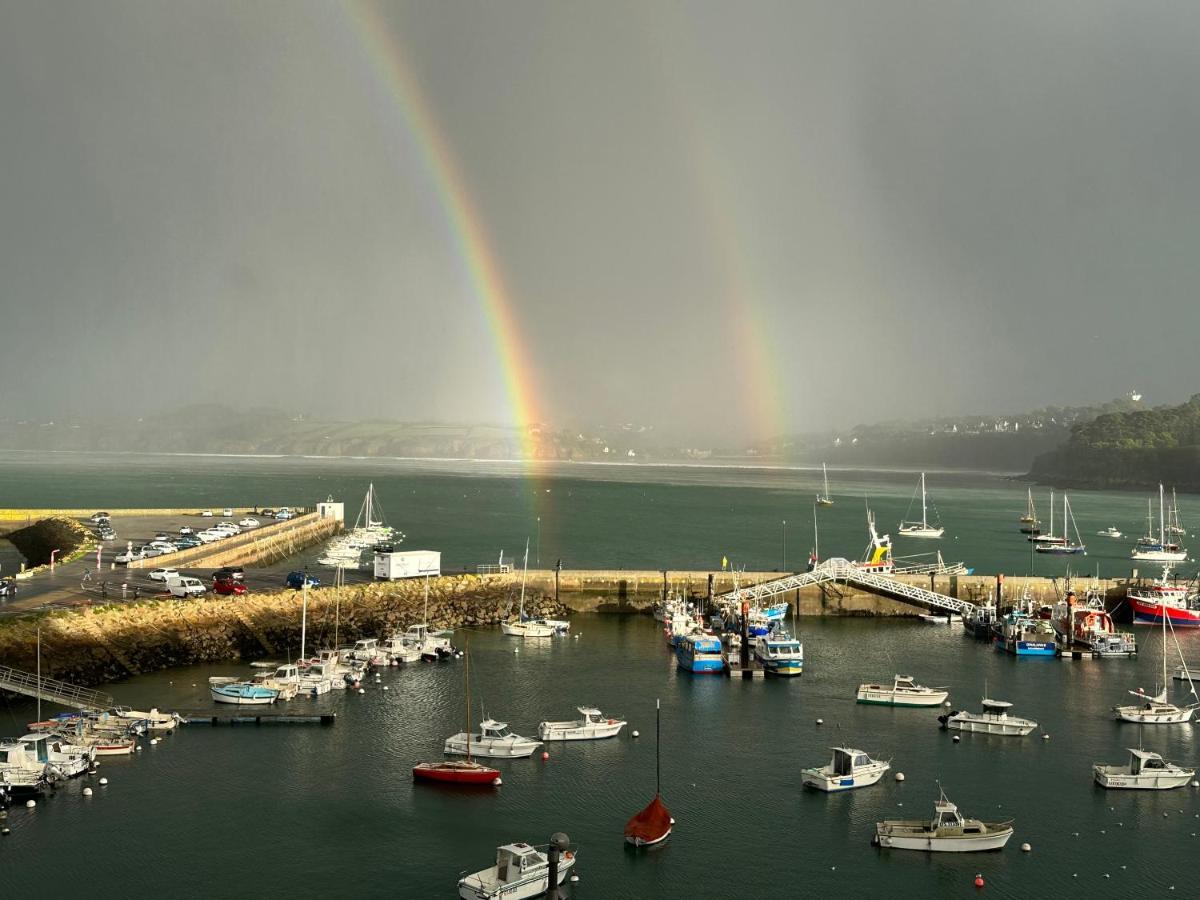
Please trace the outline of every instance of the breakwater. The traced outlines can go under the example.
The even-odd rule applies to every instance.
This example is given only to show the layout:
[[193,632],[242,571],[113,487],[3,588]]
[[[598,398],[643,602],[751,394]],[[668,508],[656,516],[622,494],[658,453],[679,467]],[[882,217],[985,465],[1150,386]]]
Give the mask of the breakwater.
[[[40,628],[43,675],[83,685],[96,685],[165,668],[238,659],[296,656],[300,643],[302,594],[291,590],[182,602],[172,600],[76,609],[0,623],[0,659],[7,665],[30,671],[36,667],[36,647]],[[387,634],[424,620],[424,582],[410,581],[308,591],[307,649]],[[510,587],[471,576],[452,576],[431,580],[427,621],[433,629],[495,625],[516,615],[517,596]],[[549,598],[527,590],[526,609],[529,613],[551,616],[563,614],[564,608]]]
[[[184,550],[170,555],[170,564],[176,568],[213,568],[236,565],[268,565],[293,556],[299,551],[328,538],[341,529],[341,520],[310,513],[292,519],[276,522],[238,534],[215,543]],[[161,557],[133,561],[129,568],[154,568],[165,562]]]

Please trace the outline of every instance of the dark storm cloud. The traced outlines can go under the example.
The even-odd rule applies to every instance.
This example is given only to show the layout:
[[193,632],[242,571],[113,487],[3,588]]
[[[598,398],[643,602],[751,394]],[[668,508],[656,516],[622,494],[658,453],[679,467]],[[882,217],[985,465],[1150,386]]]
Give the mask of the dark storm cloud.
[[[583,4],[382,3],[380,17],[398,42],[453,150],[505,272],[548,417],[564,421],[638,420],[707,437],[775,427],[816,428],[901,415],[1027,407],[1104,399],[1134,387],[1163,402],[1196,390],[1197,176],[1200,12],[1192,5],[1111,3]],[[410,130],[344,7],[323,3],[0,3],[0,414],[64,416],[124,408],[139,413],[199,400],[273,405],[347,417],[504,420],[504,398],[488,327]],[[776,422],[752,414],[744,370],[753,351],[780,385]],[[748,347],[731,324],[741,314],[762,319],[763,346]]]

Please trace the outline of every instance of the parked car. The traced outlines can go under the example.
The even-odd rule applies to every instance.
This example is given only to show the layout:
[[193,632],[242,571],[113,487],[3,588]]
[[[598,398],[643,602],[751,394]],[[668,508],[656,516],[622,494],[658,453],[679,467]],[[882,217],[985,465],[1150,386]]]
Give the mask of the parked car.
[[193,535],[181,536],[175,543],[180,550],[189,549],[200,546],[204,543],[197,537]]
[[286,585],[297,590],[301,590],[306,582],[311,587],[316,587],[321,585],[319,579],[302,571],[294,571],[287,574],[285,581]]
[[221,532],[214,529],[207,529],[196,534],[196,537],[203,543],[211,543],[227,536],[224,532]]
[[16,587],[15,582],[8,580],[0,580],[0,597],[8,597],[16,593]]
[[240,528],[236,525],[230,522],[221,522],[214,526],[213,527],[214,529],[224,531],[231,535],[240,533]]
[[230,577],[239,581],[244,579],[244,568],[241,566],[227,566],[217,570],[214,574],[213,578]]
[[97,538],[103,542],[114,540],[116,537],[116,533],[110,528],[101,528],[96,531]]
[[155,536],[153,540],[159,542],[167,542],[171,541],[172,536],[165,532],[158,532]]
[[292,518],[295,516],[290,510],[282,509],[275,513],[274,518],[277,520],[287,520]]
[[275,514],[275,510],[272,508],[264,508],[261,512],[261,516],[268,518],[273,518]]
[[113,560],[118,564],[127,564],[133,561],[139,561],[146,558],[145,553],[140,549],[128,550],[116,556]]
[[230,578],[215,578],[213,584],[213,589],[216,594],[221,595],[241,595],[246,594],[248,590],[243,582]]
[[184,598],[190,596],[198,596],[204,594],[207,590],[203,583],[197,578],[185,576],[178,576],[167,582],[167,588],[172,595],[178,598]]
[[206,509],[201,511],[199,515],[202,517],[209,518],[213,517],[213,513],[211,509]]
[[158,568],[150,570],[148,574],[151,580],[166,582],[180,575],[178,569],[166,567],[168,568]]
[[178,548],[175,544],[169,541],[156,539],[148,544],[147,546],[156,550],[161,554],[164,554],[177,552]]
[[161,549],[148,544],[139,548],[139,552],[141,553],[140,559],[145,559],[152,558],[163,555],[164,551]]
[[90,518],[90,523],[97,524],[110,521],[111,517],[109,513],[101,511],[93,514]]
[[234,514],[233,509],[228,507],[223,509],[222,515],[227,518],[232,517]]
[[251,517],[245,517],[236,524],[243,528],[252,528],[257,527],[261,524],[258,519]]
[[193,527],[186,525],[180,527],[179,532],[180,535],[190,535],[194,534]]

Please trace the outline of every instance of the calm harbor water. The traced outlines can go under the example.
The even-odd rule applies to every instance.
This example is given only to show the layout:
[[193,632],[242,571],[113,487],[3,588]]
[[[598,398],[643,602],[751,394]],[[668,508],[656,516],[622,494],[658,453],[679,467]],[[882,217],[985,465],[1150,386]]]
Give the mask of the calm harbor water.
[[[100,767],[111,783],[86,799],[74,782],[32,810],[11,811],[12,834],[0,842],[0,888],[5,896],[39,896],[57,866],[85,873],[91,898],[126,898],[143,884],[167,884],[173,898],[260,896],[452,897],[458,872],[486,866],[497,844],[516,839],[543,842],[556,830],[566,830],[581,852],[576,898],[655,898],[796,896],[835,891],[855,897],[967,896],[976,871],[986,875],[988,896],[1152,896],[1194,896],[1200,812],[1198,791],[1106,792],[1092,785],[1090,767],[1096,761],[1120,762],[1141,739],[1135,726],[1114,723],[1107,711],[1131,687],[1154,683],[1156,633],[1143,629],[1141,659],[1096,661],[1016,660],[966,638],[960,630],[900,621],[805,620],[806,672],[801,678],[752,682],[678,672],[651,618],[581,615],[573,619],[579,638],[520,643],[489,630],[455,635],[472,653],[473,705],[531,735],[543,718],[568,718],[577,704],[594,703],[631,721],[616,740],[550,747],[551,759],[500,761],[503,787],[466,792],[412,784],[409,767],[416,761],[439,758],[442,741],[464,723],[462,662],[385,671],[380,687],[291,703],[293,709],[338,712],[336,726],[188,727],[130,760],[107,760]],[[1015,713],[1039,720],[1050,740],[966,735],[958,745],[936,725],[937,710],[866,708],[851,700],[860,680],[887,677],[897,668],[951,688],[955,708],[974,707],[984,690],[1015,702]],[[1016,820],[1016,836],[1002,853],[956,855],[877,850],[869,844],[875,820],[928,815],[939,781],[969,816]],[[827,762],[827,747],[840,742],[889,758],[906,779],[832,797],[799,788],[798,768]],[[656,852],[633,853],[621,844],[622,823],[653,796],[655,697],[663,698],[663,795],[679,824],[669,843]],[[206,710],[205,678],[237,666],[168,671],[111,687],[123,703]],[[1144,743],[1178,762],[1196,763],[1195,728],[1187,725],[1147,729]],[[35,712],[30,703],[5,708],[1,732],[18,733]],[[1185,654],[1200,656],[1199,635],[1186,635]]]
[[[289,708],[338,713],[335,727],[186,728],[130,760],[104,760],[101,771],[112,783],[87,799],[73,782],[33,810],[13,809],[0,848],[0,894],[40,897],[49,875],[65,867],[86,874],[88,896],[113,899],[160,888],[179,898],[352,894],[367,897],[453,897],[458,873],[487,866],[497,844],[516,839],[542,843],[556,830],[565,830],[581,849],[576,898],[795,896],[831,890],[862,898],[973,894],[973,874],[983,871],[992,897],[1197,895],[1192,865],[1200,835],[1200,791],[1104,792],[1091,783],[1092,762],[1122,762],[1139,742],[1180,763],[1196,764],[1194,725],[1139,730],[1113,722],[1108,711],[1138,685],[1152,690],[1159,664],[1157,631],[1141,628],[1142,655],[1136,660],[1016,660],[963,637],[962,631],[904,621],[802,620],[807,672],[799,679],[747,682],[679,673],[651,618],[578,615],[575,638],[519,643],[490,630],[455,634],[472,652],[473,711],[509,721],[519,733],[535,734],[538,721],[571,717],[576,705],[593,704],[630,720],[617,740],[550,748],[551,760],[501,761],[503,788],[467,793],[412,784],[411,764],[440,757],[442,741],[464,725],[461,662],[388,671],[362,695],[339,692]],[[409,533],[409,546],[442,548],[447,567],[472,566],[531,543],[531,564],[620,567],[715,568],[723,555],[754,570],[803,559],[812,543],[811,506],[817,474],[785,470],[544,466],[527,475],[506,464],[0,454],[0,506],[117,507],[305,503],[332,493],[353,505],[374,480],[391,522]],[[1028,547],[1015,528],[1026,497],[1021,483],[977,473],[931,473],[930,489],[948,533],[942,549],[984,571],[1028,572]],[[1038,720],[1051,739],[971,736],[954,745],[931,711],[859,707],[852,700],[857,683],[899,671],[951,688],[954,708],[975,708],[984,691],[1016,703],[1015,713]],[[875,820],[929,815],[938,779],[969,816],[1016,820],[1016,836],[1003,853],[957,857],[876,850],[869,843]],[[835,473],[836,507],[821,512],[821,553],[857,556],[865,542],[862,500],[867,497],[888,531],[903,516],[917,478],[913,473]],[[1128,542],[1103,543],[1093,532],[1112,523],[1137,534],[1146,498],[1133,494],[1077,492],[1071,499],[1089,547],[1086,569],[1126,575]],[[888,758],[908,778],[836,797],[800,790],[798,768],[828,762],[828,746],[842,742]],[[159,673],[110,686],[120,703],[183,710],[211,710],[206,677],[247,671],[233,664]],[[620,840],[623,822],[653,796],[655,697],[663,699],[664,796],[679,824],[669,844],[651,854],[627,851]],[[0,711],[0,734],[20,734],[36,714],[33,704],[17,700]],[[1184,655],[1200,659],[1200,635],[1183,634]],[[1065,571],[1065,560],[1035,560],[1037,574]],[[1180,497],[1185,525],[1200,508],[1194,497]]]

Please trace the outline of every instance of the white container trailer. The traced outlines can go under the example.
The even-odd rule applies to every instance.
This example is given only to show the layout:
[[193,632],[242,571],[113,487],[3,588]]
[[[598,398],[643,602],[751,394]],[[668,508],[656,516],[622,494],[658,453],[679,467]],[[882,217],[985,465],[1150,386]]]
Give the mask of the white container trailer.
[[440,551],[422,550],[410,550],[408,551],[376,551],[374,561],[374,575],[376,579],[389,580],[440,575]]

